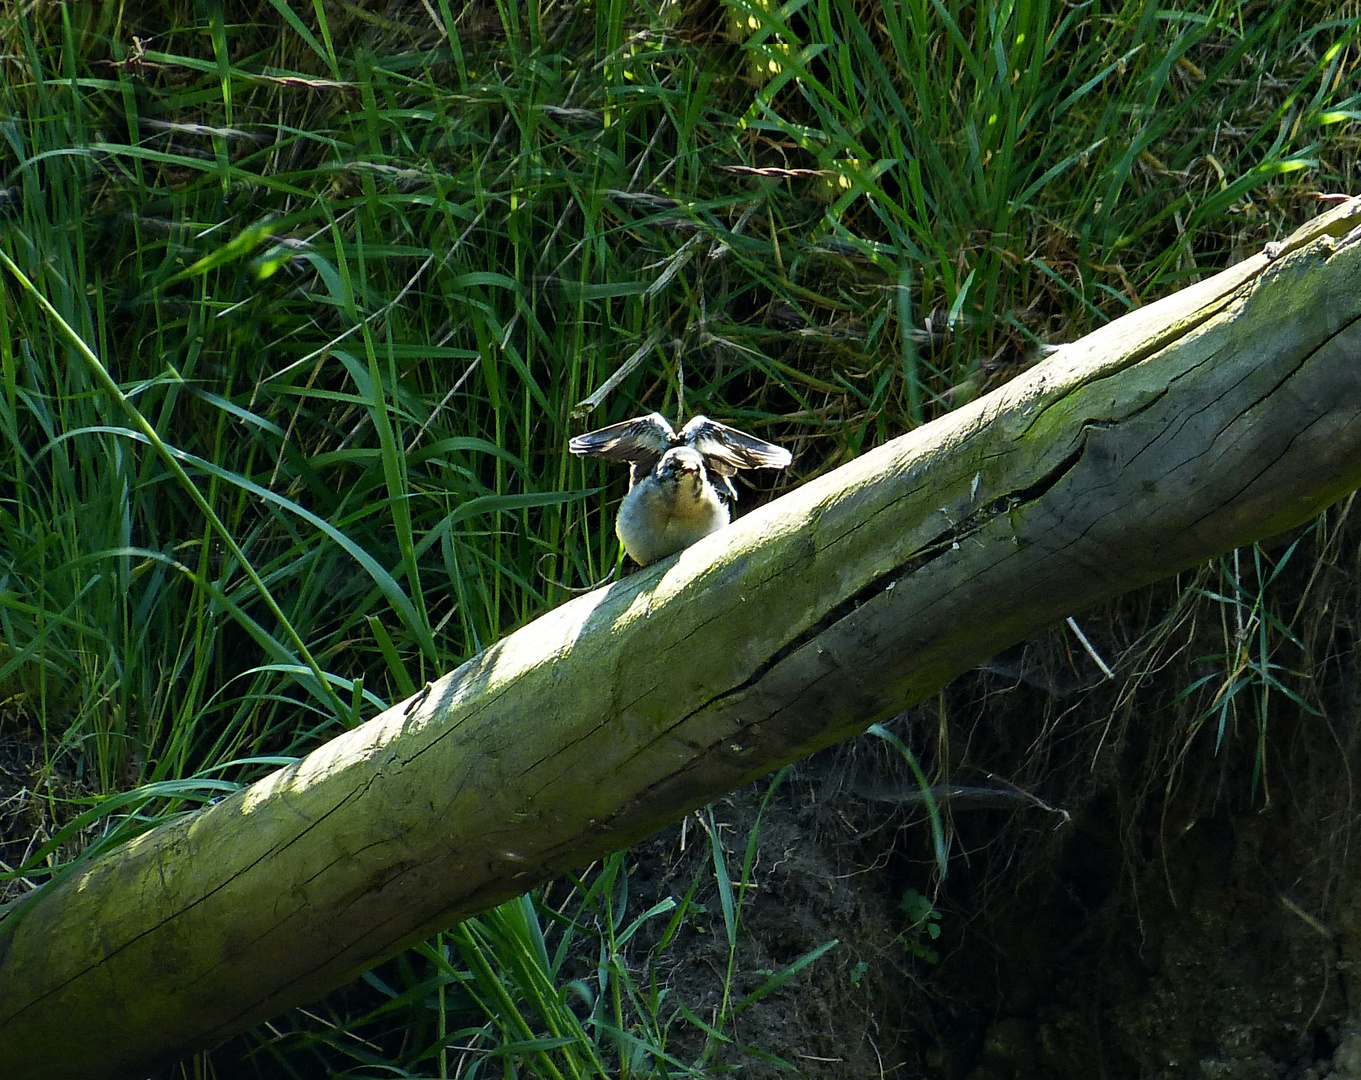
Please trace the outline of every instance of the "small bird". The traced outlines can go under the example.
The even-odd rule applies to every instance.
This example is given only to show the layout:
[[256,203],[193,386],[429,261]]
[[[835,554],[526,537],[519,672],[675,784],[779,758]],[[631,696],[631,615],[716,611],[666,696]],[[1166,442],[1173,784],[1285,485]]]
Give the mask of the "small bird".
[[568,447],[573,454],[631,463],[630,489],[621,506],[615,530],[626,552],[640,565],[649,564],[685,548],[730,523],[730,507],[738,496],[729,478],[742,468],[784,468],[792,462],[790,451],[702,416],[695,416],[678,434],[661,414],[653,413],[572,438]]

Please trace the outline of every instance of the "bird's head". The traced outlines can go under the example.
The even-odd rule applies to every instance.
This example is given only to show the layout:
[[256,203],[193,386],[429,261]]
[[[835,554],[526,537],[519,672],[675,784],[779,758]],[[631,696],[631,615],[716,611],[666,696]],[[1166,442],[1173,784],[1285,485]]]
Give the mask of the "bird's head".
[[677,484],[688,481],[698,487],[706,483],[708,478],[703,455],[691,446],[679,446],[667,450],[662,456],[655,469],[655,476],[664,483]]

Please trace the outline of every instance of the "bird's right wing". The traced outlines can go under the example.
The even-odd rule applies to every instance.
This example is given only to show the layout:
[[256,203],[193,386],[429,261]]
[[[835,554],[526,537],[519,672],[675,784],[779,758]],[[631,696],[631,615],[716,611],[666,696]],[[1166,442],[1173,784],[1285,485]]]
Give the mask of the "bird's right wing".
[[634,483],[651,472],[664,453],[679,441],[671,425],[658,412],[618,423],[574,437],[569,441],[569,450],[577,456],[601,457],[614,461],[629,462],[632,467],[631,478]]

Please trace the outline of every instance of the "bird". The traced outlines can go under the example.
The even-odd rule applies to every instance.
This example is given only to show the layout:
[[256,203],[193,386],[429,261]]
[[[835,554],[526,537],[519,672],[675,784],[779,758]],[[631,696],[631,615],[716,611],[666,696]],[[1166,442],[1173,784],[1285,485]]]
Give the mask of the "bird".
[[623,502],[616,521],[616,533],[627,554],[642,567],[681,550],[728,524],[737,494],[730,478],[743,468],[785,468],[793,461],[790,451],[703,416],[693,417],[678,433],[665,418],[656,412],[573,437],[568,445],[572,454],[630,463],[630,489]]

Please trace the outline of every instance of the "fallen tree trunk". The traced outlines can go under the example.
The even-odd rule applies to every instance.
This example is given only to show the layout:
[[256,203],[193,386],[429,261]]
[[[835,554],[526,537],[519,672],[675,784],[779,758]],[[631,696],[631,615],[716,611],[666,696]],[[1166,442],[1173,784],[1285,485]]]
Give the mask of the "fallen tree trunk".
[[7,1078],[132,1075],[312,998],[430,933],[647,834],[692,808],[931,694],[953,677],[1053,620],[1307,520],[1361,481],[1361,208],[1354,199],[1267,252],[1071,344],[1004,388],[787,495],[670,560],[555,609],[434,684],[424,699],[397,706],[227,800],[151,832],[51,886],[0,926],[0,1056]]

